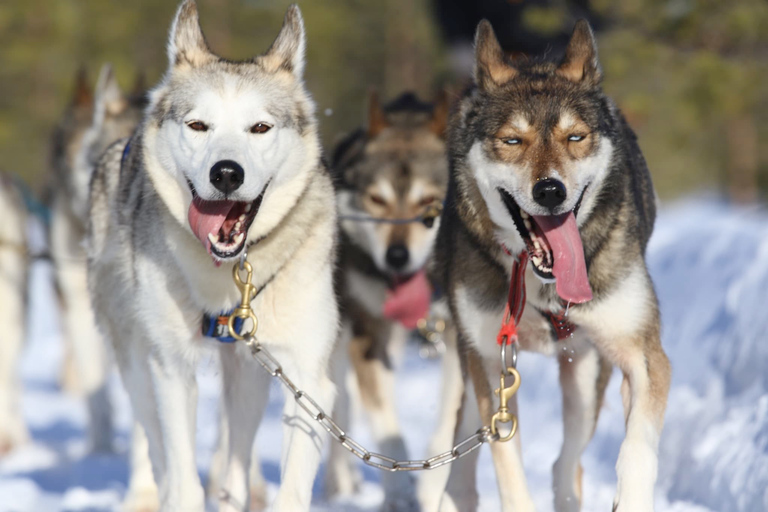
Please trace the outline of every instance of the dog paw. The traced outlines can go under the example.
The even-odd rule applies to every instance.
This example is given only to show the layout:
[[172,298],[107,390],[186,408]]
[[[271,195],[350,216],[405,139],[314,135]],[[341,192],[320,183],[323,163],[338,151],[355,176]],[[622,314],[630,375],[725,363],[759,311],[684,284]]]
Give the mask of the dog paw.
[[260,512],[266,510],[268,503],[268,498],[267,487],[265,483],[262,483],[258,485],[250,487],[250,512]]
[[7,430],[0,431],[0,458],[18,447],[27,443],[29,439],[29,436],[25,428],[21,426],[13,427]]
[[130,489],[120,509],[124,512],[158,512],[160,508],[158,492],[156,488],[147,488],[145,489]]

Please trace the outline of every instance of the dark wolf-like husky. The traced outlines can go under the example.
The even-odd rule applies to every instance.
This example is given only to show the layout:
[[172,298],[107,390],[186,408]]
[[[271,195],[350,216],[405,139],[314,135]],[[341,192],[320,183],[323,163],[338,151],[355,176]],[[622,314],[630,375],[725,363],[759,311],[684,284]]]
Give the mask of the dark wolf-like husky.
[[[159,489],[161,511],[204,511],[204,495],[195,463],[196,362],[203,344],[218,343],[201,337],[202,316],[226,314],[240,304],[241,295],[232,278],[232,270],[246,250],[256,294],[251,304],[258,318],[258,339],[279,360],[286,375],[328,412],[332,408],[335,391],[327,373],[328,360],[338,333],[338,309],[333,284],[337,221],[332,177],[322,163],[313,103],[303,83],[306,37],[299,8],[290,6],[278,37],[266,53],[247,61],[233,62],[212,54],[201,31],[195,1],[187,0],[180,5],[171,29],[168,47],[169,68],[161,83],[150,92],[146,114],[134,136],[107,149],[91,182],[88,246],[89,287],[98,324],[112,346],[135,413],[146,432],[152,466]],[[244,343],[221,343],[224,404],[229,429],[227,462],[220,487],[227,492],[219,510],[244,512],[249,504],[247,478],[253,439],[267,401],[270,377],[252,357]],[[285,406],[281,485],[271,510],[289,512],[307,510],[326,432],[288,395]]]
[[[405,93],[382,108],[376,94],[372,92],[369,99],[367,127],[353,132],[338,144],[333,159],[333,169],[336,176],[339,206],[342,214],[339,274],[342,318],[342,337],[335,365],[342,367],[341,359],[349,355],[354,371],[353,396],[359,395],[375,439],[381,452],[401,460],[407,458],[394,403],[394,368],[410,331],[429,311],[431,290],[424,269],[431,255],[440,221],[438,214],[446,193],[448,177],[445,134],[448,111],[448,97],[443,91],[434,104],[423,103],[410,93]],[[382,474],[385,498],[384,510],[412,510],[415,506],[415,492],[409,475]],[[339,446],[332,445],[326,484],[329,492],[349,493],[353,490],[355,478],[349,468],[348,454]],[[346,396],[341,388],[336,410],[346,424]],[[343,376],[337,376],[337,385],[343,386]]]
[[[492,391],[498,385],[501,366],[497,337],[505,311],[513,261],[526,250],[531,262],[525,275],[527,302],[519,327],[521,348],[559,356],[564,422],[564,446],[553,470],[556,511],[579,511],[582,494],[580,456],[592,436],[612,366],[618,366],[623,375],[622,393],[626,419],[626,434],[617,462],[618,485],[613,509],[623,512],[651,512],[657,469],[657,449],[671,376],[670,366],[661,346],[657,300],[645,263],[645,250],[655,219],[655,199],[650,176],[634,134],[613,102],[603,94],[595,40],[587,22],[579,21],[561,62],[526,61],[513,63],[506,59],[488,22],[479,24],[476,37],[475,85],[463,98],[449,124],[450,185],[436,251],[438,279],[443,283],[459,333],[459,345],[469,389],[474,389],[478,407],[465,400],[460,431],[473,431],[482,423],[488,425],[497,404]],[[526,487],[518,441],[491,444],[504,511],[529,511],[535,509]],[[476,509],[473,475],[456,476],[472,464],[456,464],[444,500],[463,512]],[[536,378],[523,374],[523,387]]]

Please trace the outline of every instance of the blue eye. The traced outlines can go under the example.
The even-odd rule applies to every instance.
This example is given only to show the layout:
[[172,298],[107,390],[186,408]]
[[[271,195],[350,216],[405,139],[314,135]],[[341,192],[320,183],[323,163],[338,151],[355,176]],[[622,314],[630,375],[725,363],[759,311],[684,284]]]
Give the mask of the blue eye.
[[568,137],[568,141],[574,142],[578,142],[584,140],[585,138],[585,136],[581,135],[571,135]]
[[504,139],[503,142],[508,145],[517,145],[522,143],[521,139],[517,138],[512,138],[508,139]]

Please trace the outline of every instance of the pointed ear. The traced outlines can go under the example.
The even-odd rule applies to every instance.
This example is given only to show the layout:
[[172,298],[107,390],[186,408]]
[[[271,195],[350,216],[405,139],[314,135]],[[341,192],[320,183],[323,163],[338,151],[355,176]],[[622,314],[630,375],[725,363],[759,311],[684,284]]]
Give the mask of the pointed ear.
[[490,23],[484,19],[478,25],[475,38],[475,82],[482,90],[490,90],[504,84],[510,80],[517,74],[517,70],[506,62],[506,58]]
[[142,95],[146,93],[147,89],[146,78],[146,74],[144,70],[139,70],[135,77],[133,86],[131,90],[131,96],[137,97]]
[[84,65],[81,65],[76,74],[74,91],[73,93],[72,104],[76,106],[91,107],[93,100],[93,92],[88,82],[87,71]]
[[442,138],[445,138],[450,109],[448,93],[446,89],[441,89],[434,103],[432,118],[430,125],[430,130],[436,135]]
[[120,114],[127,106],[127,102],[120,88],[111,65],[106,63],[101,69],[95,92],[95,123],[97,124],[103,119],[106,114],[115,115]]
[[368,124],[367,133],[369,138],[375,137],[390,125],[386,120],[385,113],[381,105],[377,91],[373,88],[369,90],[368,101]]
[[274,72],[281,70],[291,72],[298,80],[303,77],[305,62],[306,34],[300,8],[294,4],[287,9],[282,27],[277,37],[268,50],[260,59],[267,70]]
[[170,30],[167,50],[170,67],[183,65],[198,66],[210,60],[214,57],[208,46],[199,23],[198,11],[194,0],[185,0],[180,4]]
[[576,24],[570,40],[567,46],[564,58],[557,70],[558,74],[574,82],[586,82],[592,84],[598,84],[602,77],[598,60],[597,45],[594,35],[587,21],[581,18]]

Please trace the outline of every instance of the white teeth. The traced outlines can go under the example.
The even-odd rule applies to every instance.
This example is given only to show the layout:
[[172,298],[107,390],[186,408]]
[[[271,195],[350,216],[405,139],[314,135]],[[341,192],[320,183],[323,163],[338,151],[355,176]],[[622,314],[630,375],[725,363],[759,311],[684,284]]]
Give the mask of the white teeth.
[[[249,202],[246,206],[244,211],[247,213],[251,211],[252,207],[252,204],[250,203]],[[244,217],[243,215],[242,217]]]
[[527,230],[531,231],[532,227],[531,223],[527,218],[524,220],[524,224]]
[[[524,211],[521,208],[520,212],[523,219],[529,219],[529,215]],[[528,225],[527,222],[526,225]]]
[[245,235],[244,233],[240,233],[236,235],[235,235],[233,239],[234,245],[239,245],[244,239]]
[[246,215],[245,214],[241,214],[240,218],[239,216],[239,221],[245,221],[246,217]]
[[218,241],[218,237],[213,234],[214,233],[209,233],[208,238],[208,239],[212,244],[216,244]]
[[241,225],[241,221],[239,221],[235,223],[234,228],[236,230],[240,230],[242,223]]
[[541,246],[538,240],[536,239],[533,240],[534,247],[538,250],[542,250]]

